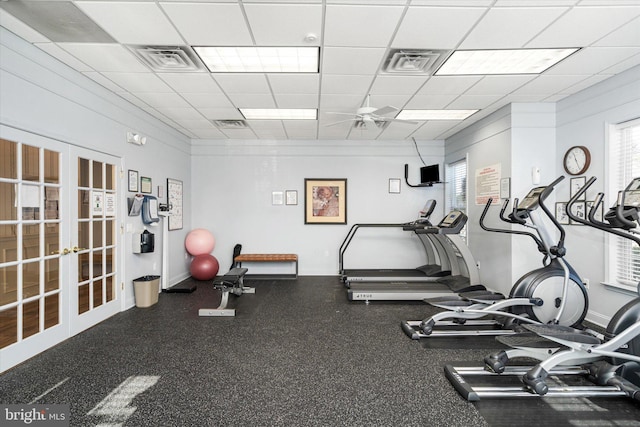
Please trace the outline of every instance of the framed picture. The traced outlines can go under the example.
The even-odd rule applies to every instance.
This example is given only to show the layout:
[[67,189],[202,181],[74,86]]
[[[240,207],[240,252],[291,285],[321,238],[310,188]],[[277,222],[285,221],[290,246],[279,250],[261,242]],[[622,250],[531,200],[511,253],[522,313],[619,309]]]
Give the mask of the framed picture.
[[168,230],[179,230],[183,228],[183,183],[179,180],[168,178],[167,181],[167,201],[170,210],[170,214],[168,217]]
[[296,205],[298,204],[298,200],[297,191],[295,190],[286,190],[285,195],[286,205]]
[[137,192],[139,191],[138,182],[138,171],[134,170],[128,170],[128,191],[131,192]]
[[273,191],[272,194],[272,205],[283,205],[284,201],[283,199],[284,197],[284,193],[281,191]]
[[[570,198],[573,198],[575,194],[576,194],[583,188],[586,183],[586,177],[582,176],[584,177],[581,177],[571,178],[570,183]],[[586,200],[585,194],[582,194],[579,200]]]
[[567,214],[566,211],[566,207],[567,203],[565,202],[560,202],[556,203],[556,210],[555,214],[556,218],[560,224],[567,225],[571,224],[570,223],[570,219]]
[[[584,202],[577,202],[572,205],[572,208],[571,213],[575,216],[581,219],[586,219],[586,203]],[[572,220],[570,224],[577,225],[583,225],[580,223]]]
[[346,195],[347,179],[307,179],[305,181],[305,224],[347,224],[346,209]]
[[152,181],[150,177],[141,177],[140,180],[140,192],[143,193],[148,194],[152,193]]

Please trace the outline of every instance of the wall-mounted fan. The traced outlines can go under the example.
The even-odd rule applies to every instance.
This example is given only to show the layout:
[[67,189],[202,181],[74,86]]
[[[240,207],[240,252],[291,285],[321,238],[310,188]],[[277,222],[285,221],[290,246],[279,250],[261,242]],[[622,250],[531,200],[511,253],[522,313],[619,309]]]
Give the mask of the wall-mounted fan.
[[418,122],[409,120],[397,119],[384,116],[386,115],[398,111],[398,108],[391,106],[387,106],[380,108],[371,107],[369,104],[369,94],[367,98],[366,106],[361,107],[354,113],[330,112],[326,114],[346,115],[353,116],[352,118],[331,123],[325,126],[332,126],[348,122],[354,122],[354,127],[363,128],[365,129],[370,128],[381,127],[385,125],[389,122],[399,122],[409,124],[417,124]]

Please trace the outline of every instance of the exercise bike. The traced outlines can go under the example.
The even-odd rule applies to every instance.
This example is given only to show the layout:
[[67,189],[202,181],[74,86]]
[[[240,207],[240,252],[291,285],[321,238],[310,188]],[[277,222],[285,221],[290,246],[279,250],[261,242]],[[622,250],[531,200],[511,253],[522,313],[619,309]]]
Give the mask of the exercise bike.
[[[566,251],[564,247],[565,232],[562,226],[545,205],[544,201],[565,177],[561,176],[549,185],[533,188],[520,203],[514,203],[515,207],[508,219],[504,217],[506,202],[501,211],[500,217],[506,221],[523,225],[535,230],[539,237],[527,232],[496,229],[490,229],[484,225],[484,217],[490,205],[488,202],[481,218],[481,225],[490,231],[499,231],[530,235],[535,240],[539,250],[545,255],[545,265],[522,276],[513,286],[507,299],[502,294],[491,292],[465,293],[456,298],[426,299],[427,303],[446,310],[421,321],[404,321],[401,325],[405,333],[413,339],[441,336],[454,336],[505,335],[519,332],[512,327],[520,323],[547,323],[571,326],[579,326],[586,315],[588,308],[588,298],[586,289],[579,276],[564,258]],[[548,217],[561,234],[558,243],[554,241],[546,228],[541,211]],[[468,328],[481,324],[492,324],[497,327],[491,329]],[[445,330],[433,330],[438,326],[447,326]],[[449,329],[453,324],[465,329]]]

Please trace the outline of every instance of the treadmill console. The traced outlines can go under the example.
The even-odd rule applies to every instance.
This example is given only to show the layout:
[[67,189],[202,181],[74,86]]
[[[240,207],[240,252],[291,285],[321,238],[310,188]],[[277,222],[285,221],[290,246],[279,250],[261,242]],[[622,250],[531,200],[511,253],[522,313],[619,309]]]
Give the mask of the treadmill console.
[[534,188],[526,195],[524,199],[522,199],[518,205],[517,210],[522,210],[531,211],[537,209],[539,206],[539,195],[547,188],[544,186]]
[[635,178],[625,191],[624,202],[625,206],[632,206],[640,209],[640,178]]
[[460,222],[464,222],[466,218],[466,215],[460,211],[454,210],[447,214],[441,221],[438,225],[439,228],[453,228],[457,226]]

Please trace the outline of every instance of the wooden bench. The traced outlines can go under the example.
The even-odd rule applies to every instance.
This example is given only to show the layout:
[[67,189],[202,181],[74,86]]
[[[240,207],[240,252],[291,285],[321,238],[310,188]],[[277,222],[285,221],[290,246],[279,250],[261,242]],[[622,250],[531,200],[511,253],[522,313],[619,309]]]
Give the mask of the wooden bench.
[[241,267],[243,262],[270,263],[282,263],[284,262],[293,263],[295,267],[295,274],[249,274],[245,277],[250,277],[256,279],[272,279],[276,278],[287,279],[296,279],[298,275],[298,254],[240,254],[234,258],[234,262],[237,267]]

